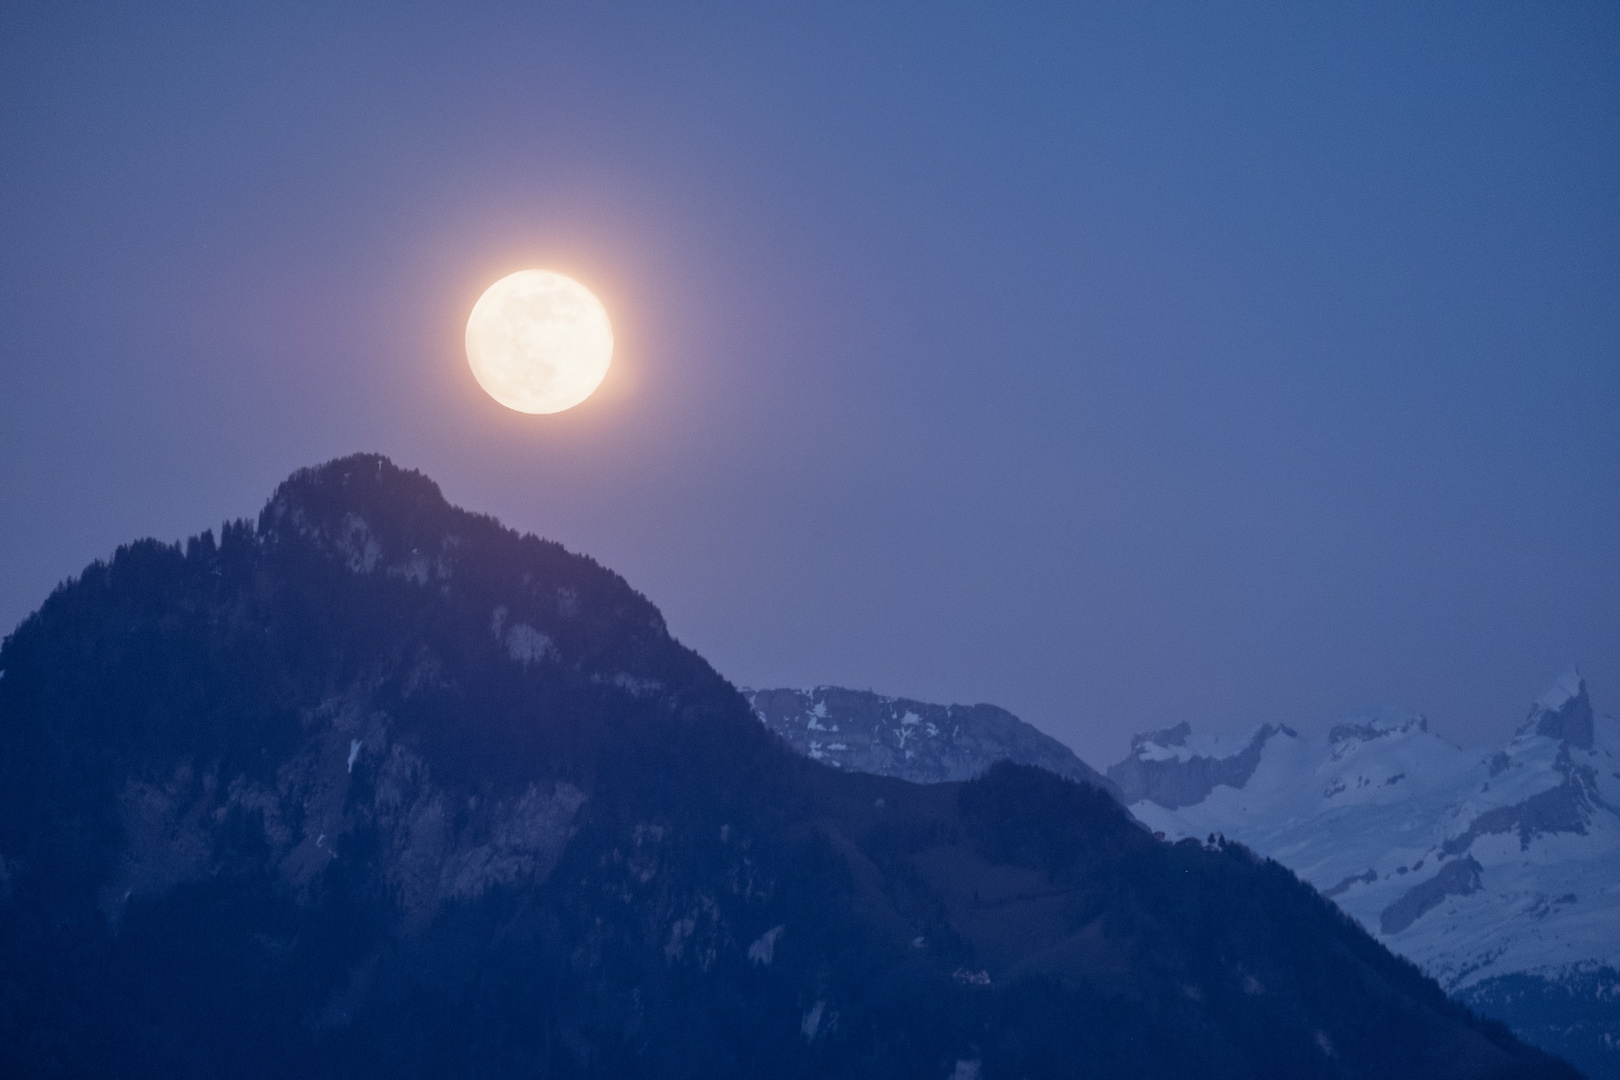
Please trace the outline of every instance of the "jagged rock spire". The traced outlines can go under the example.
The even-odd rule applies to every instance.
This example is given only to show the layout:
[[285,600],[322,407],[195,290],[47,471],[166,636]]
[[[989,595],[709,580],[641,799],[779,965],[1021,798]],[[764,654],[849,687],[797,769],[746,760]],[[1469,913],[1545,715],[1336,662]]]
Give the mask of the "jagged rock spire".
[[1544,691],[1533,706],[1521,730],[1558,739],[1580,749],[1592,749],[1594,734],[1594,715],[1584,679],[1575,667],[1571,666]]

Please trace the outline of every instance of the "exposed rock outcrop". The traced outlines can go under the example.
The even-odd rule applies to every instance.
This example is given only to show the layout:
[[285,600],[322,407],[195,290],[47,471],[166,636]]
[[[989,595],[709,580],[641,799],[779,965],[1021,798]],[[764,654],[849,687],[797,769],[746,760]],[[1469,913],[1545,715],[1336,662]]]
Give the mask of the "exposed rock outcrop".
[[1186,749],[1191,727],[1184,722],[1174,727],[1133,737],[1131,755],[1108,769],[1108,776],[1119,788],[1127,805],[1144,799],[1170,810],[1198,803],[1218,786],[1242,788],[1258,765],[1267,742],[1279,734],[1293,738],[1295,733],[1286,728],[1263,724],[1242,749],[1228,756],[1216,756],[1192,752]]
[[927,783],[973,779],[1001,759],[1043,768],[1067,778],[1099,787],[1118,797],[1118,789],[1061,743],[1003,709],[990,705],[940,705],[823,685],[812,689],[743,690],[760,721],[801,754],[833,767]]

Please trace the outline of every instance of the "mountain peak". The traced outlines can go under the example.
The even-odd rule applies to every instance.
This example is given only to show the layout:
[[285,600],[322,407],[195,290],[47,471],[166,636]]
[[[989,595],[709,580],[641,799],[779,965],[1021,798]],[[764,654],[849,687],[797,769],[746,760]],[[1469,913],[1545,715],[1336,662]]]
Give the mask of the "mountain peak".
[[1067,746],[993,704],[942,705],[829,686],[807,689],[743,690],[760,721],[800,754],[833,767],[927,783],[966,780],[982,774],[998,759],[1037,766],[1069,779],[1099,787],[1117,799],[1121,794],[1114,784],[1077,757]]
[[1191,733],[1190,723],[1184,721],[1170,728],[1138,734],[1132,737],[1132,749],[1133,753],[1146,748],[1157,747],[1172,748],[1185,746]]
[[329,552],[343,555],[355,571],[369,571],[408,552],[444,546],[454,516],[469,516],[447,504],[437,484],[419,472],[398,467],[383,454],[357,453],[298,471],[280,484],[259,517],[259,536],[272,540],[306,540]]
[[277,487],[270,504],[300,505],[315,512],[339,502],[352,504],[355,500],[375,499],[380,496],[396,501],[403,497],[418,504],[446,510],[450,508],[436,483],[422,473],[395,465],[386,455],[374,453],[355,453],[317,465],[298,469]]
[[1362,712],[1331,728],[1329,734],[1329,742],[1335,744],[1351,739],[1369,741],[1389,735],[1402,733],[1415,729],[1420,732],[1428,732],[1427,718],[1422,715],[1397,708],[1382,708]]
[[1276,736],[1297,737],[1297,733],[1283,725],[1263,724],[1244,741],[1227,736],[1196,736],[1186,721],[1174,727],[1133,737],[1131,755],[1107,769],[1107,775],[1124,794],[1127,805],[1146,799],[1170,810],[1200,802],[1218,786],[1243,789],[1258,766],[1267,743]]
[[1570,666],[1537,699],[1520,731],[1554,738],[1582,749],[1592,749],[1594,734],[1594,715],[1584,680],[1577,668]]

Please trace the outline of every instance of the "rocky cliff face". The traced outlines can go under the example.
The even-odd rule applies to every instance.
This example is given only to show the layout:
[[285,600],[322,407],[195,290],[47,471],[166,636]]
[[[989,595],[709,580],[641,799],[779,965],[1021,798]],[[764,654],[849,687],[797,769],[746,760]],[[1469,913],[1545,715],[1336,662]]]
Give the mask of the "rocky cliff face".
[[1461,751],[1430,733],[1422,719],[1392,710],[1335,727],[1322,739],[1267,726],[1248,736],[1205,738],[1185,727],[1137,737],[1130,758],[1110,769],[1141,821],[1170,837],[1222,834],[1279,860],[1316,885],[1395,951],[1416,961],[1453,992],[1537,1042],[1570,1056],[1595,1076],[1620,1077],[1620,812],[1620,722],[1596,718],[1583,679],[1569,670],[1539,698],[1514,738],[1497,751]]
[[1571,668],[1549,687],[1536,702],[1521,730],[1521,734],[1528,732],[1557,741],[1578,750],[1592,750],[1594,745],[1595,717],[1583,680],[1575,669]]
[[359,455],[293,476],[259,516],[180,546],[137,542],[60,588],[0,648],[0,1075],[84,1077],[639,1077],[646,1076],[1571,1077],[1569,1070],[1472,1017],[1279,866],[1230,845],[1156,842],[1098,789],[1004,762],[973,781],[922,785],[828,768],[791,753],[703,660],[671,639],[655,607],[591,560],[448,506],[428,479]]
[[1172,728],[1133,737],[1131,755],[1109,769],[1109,779],[1115,783],[1127,805],[1145,800],[1169,809],[1201,803],[1217,786],[1242,788],[1257,767],[1266,744],[1275,735],[1295,736],[1289,729],[1264,725],[1251,736],[1247,744],[1229,756],[1219,757],[1185,751],[1191,732],[1190,726],[1185,722]]
[[1118,798],[1120,793],[1113,783],[1080,760],[1070,749],[1005,710],[991,705],[940,705],[826,686],[809,689],[743,690],[744,695],[763,724],[804,756],[833,767],[927,783],[973,779],[1001,760],[1040,767],[1067,778],[1099,787]]

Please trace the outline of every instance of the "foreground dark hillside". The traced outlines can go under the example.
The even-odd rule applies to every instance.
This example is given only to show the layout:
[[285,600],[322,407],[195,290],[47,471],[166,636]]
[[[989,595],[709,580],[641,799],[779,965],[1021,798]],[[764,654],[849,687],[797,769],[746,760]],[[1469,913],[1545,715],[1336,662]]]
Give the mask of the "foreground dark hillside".
[[178,547],[135,543],[57,591],[0,649],[0,1075],[77,1077],[840,1076],[891,1077],[1568,1077],[1574,1073],[1467,1014],[1284,870],[1234,847],[1155,842],[1103,793],[1032,768],[1000,765],[978,781],[927,786],[827,769],[793,755],[703,660],[671,639],[655,607],[595,562],[446,505],[430,480],[360,455],[293,476],[259,517]]

